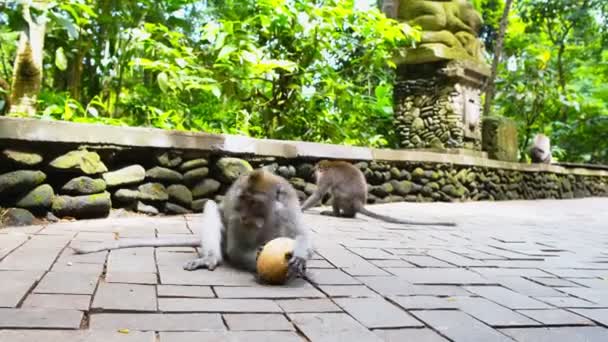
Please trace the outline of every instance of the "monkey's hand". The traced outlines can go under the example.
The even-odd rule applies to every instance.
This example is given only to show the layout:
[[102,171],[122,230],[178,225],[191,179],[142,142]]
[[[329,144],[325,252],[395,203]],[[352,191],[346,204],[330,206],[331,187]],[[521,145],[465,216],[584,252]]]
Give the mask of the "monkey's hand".
[[184,264],[183,269],[191,271],[195,270],[199,268],[206,268],[212,272],[219,264],[220,260],[217,256],[211,255],[206,255],[206,256],[189,261]]
[[305,277],[306,269],[306,260],[305,258],[293,255],[289,260],[288,265],[288,273],[287,275],[288,279],[297,276],[301,277]]

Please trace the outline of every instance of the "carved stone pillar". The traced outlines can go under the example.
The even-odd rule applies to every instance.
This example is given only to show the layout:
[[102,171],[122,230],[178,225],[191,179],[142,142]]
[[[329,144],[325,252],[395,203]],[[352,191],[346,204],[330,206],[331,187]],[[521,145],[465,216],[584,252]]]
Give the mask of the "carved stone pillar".
[[481,90],[489,74],[489,69],[483,58],[482,44],[476,36],[481,23],[481,17],[473,8],[468,0],[391,0],[384,2],[383,8],[388,15],[402,22],[423,27],[422,39],[416,47],[407,49],[394,60],[398,66],[394,92],[395,123],[401,146],[405,148],[464,148],[474,150],[481,150]]

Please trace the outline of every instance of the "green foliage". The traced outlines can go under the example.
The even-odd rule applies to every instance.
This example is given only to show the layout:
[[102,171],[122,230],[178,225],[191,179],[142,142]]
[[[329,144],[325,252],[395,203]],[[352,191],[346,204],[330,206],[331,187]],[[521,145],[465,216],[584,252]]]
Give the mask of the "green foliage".
[[512,12],[505,40],[505,63],[501,66],[497,83],[497,94],[494,111],[515,118],[520,126],[520,149],[524,151],[534,133],[543,132],[551,137],[555,155],[560,160],[579,162],[608,163],[608,93],[606,85],[608,81],[608,54],[606,48],[608,41],[606,16],[608,5],[603,0],[519,0]]
[[376,9],[357,10],[354,0],[317,0],[211,1],[206,5],[198,1],[147,1],[119,4],[80,0],[76,1],[58,1],[52,11],[46,58],[52,67],[51,79],[40,98],[43,117],[64,120],[150,126],[171,129],[243,134],[250,136],[380,146],[392,144],[392,98],[393,66],[390,57],[397,48],[413,42],[418,32],[387,18]]

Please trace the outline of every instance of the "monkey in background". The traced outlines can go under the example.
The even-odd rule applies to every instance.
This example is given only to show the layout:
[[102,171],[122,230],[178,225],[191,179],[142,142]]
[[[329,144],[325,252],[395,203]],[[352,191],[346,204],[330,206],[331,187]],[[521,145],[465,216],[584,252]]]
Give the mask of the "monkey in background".
[[531,159],[533,163],[543,163],[550,164],[552,160],[551,148],[550,143],[550,138],[543,134],[539,134],[541,133],[535,135],[533,142],[528,152]]
[[197,237],[154,239],[131,239],[114,242],[97,247],[73,248],[79,254],[133,247],[159,247],[176,246],[201,247],[201,254],[199,258],[189,261],[184,265],[184,269],[191,270],[202,268],[213,270],[226,258],[230,265],[256,273],[256,263],[259,252],[267,242],[279,237],[287,237],[295,240],[295,247],[290,257],[288,276],[304,275],[307,261],[312,255],[310,231],[303,223],[298,197],[292,185],[283,178],[262,170],[255,170],[242,176],[234,182],[225,195],[221,208],[212,200],[207,201]]
[[367,183],[364,175],[358,168],[347,162],[341,161],[334,161],[322,160],[315,167],[317,190],[306,200],[302,206],[302,211],[305,211],[320,201],[326,193],[330,193],[332,197],[332,211],[325,211],[320,214],[349,218],[353,218],[359,213],[377,219],[392,223],[397,223],[417,225],[436,225],[455,226],[455,223],[447,222],[421,222],[397,219],[392,217],[379,214],[367,210],[364,206],[367,202]]
[[0,115],[6,115],[9,111],[11,106],[10,97],[10,87],[9,85],[5,80],[0,78]]

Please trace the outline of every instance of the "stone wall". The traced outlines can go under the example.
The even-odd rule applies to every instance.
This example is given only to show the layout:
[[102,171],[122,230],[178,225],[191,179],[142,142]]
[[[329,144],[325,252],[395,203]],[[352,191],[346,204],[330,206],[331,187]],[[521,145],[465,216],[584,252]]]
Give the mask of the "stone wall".
[[[6,224],[27,224],[33,220],[33,215],[51,220],[59,218],[91,218],[107,216],[111,208],[122,208],[151,215],[200,212],[207,199],[221,200],[222,194],[240,174],[254,168],[263,167],[290,180],[302,200],[314,192],[313,164],[320,159],[333,158],[352,161],[364,172],[369,184],[369,203],[483,200],[537,199],[544,198],[573,198],[608,195],[608,172],[602,170],[568,169],[552,166],[521,166],[515,163],[494,162],[471,157],[436,153],[408,153],[401,151],[379,150],[307,143],[266,141],[237,137],[187,134],[188,138],[200,142],[200,148],[184,148],[178,133],[158,130],[114,128],[138,142],[130,146],[95,139],[107,139],[107,135],[99,135],[107,126],[82,125],[62,123],[61,136],[49,137],[52,132],[42,129],[46,123],[0,119],[0,207],[25,209],[2,210],[1,219]],[[71,128],[81,134],[83,129],[92,133],[80,143],[72,142],[69,136]],[[144,141],[143,136],[151,136],[164,142]],[[169,148],[163,144],[181,147]]]

